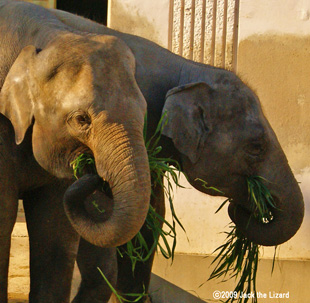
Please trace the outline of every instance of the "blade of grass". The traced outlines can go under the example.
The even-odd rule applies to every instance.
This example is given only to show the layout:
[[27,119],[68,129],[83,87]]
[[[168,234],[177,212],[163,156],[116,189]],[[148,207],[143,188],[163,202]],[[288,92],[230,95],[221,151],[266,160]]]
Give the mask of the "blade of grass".
[[[129,302],[133,303],[137,302],[142,299],[142,298],[147,296],[146,292],[145,294],[145,289],[144,292],[141,294],[136,294],[132,293],[128,294],[120,295],[115,289],[103,273],[101,269],[98,266],[97,268],[100,274],[103,278],[113,293],[119,301],[121,303],[125,302]],[[129,300],[125,298],[124,298],[124,296],[128,297],[132,297],[137,298],[133,300]]]

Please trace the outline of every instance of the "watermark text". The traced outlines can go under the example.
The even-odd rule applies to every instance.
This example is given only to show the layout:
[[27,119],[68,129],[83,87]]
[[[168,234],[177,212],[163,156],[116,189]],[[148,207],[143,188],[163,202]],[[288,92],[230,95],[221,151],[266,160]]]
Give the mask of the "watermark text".
[[286,298],[290,298],[290,291],[281,293],[273,291],[267,292],[268,293],[262,292],[248,292],[250,293],[243,292],[239,293],[235,291],[219,291],[217,290],[213,292],[213,298],[218,300],[219,299],[242,299],[240,298],[249,299],[254,298],[256,293],[256,298],[261,299],[273,299]]

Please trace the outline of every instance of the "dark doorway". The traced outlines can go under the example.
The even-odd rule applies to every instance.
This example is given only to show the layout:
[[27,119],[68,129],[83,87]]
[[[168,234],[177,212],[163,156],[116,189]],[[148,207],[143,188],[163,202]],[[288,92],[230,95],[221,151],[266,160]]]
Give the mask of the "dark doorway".
[[57,0],[57,9],[63,10],[69,12],[88,18],[100,23],[107,25],[107,16],[108,4],[108,0]]

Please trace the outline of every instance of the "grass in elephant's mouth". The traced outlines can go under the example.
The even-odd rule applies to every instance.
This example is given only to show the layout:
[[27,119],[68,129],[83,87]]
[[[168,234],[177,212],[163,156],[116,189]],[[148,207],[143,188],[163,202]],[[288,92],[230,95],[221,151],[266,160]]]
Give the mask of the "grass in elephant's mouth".
[[[224,281],[233,278],[237,279],[239,277],[237,285],[232,293],[233,295],[225,301],[226,303],[231,302],[245,303],[249,301],[249,298],[241,295],[253,293],[252,302],[257,303],[256,277],[258,266],[260,246],[247,239],[238,229],[234,224],[229,224],[230,231],[224,233],[227,235],[226,242],[215,250],[217,255],[212,264],[218,263],[208,279],[220,278],[222,277]],[[267,224],[273,220],[272,211],[271,211],[275,206],[272,196],[262,181],[267,181],[260,176],[253,176],[247,178],[249,202],[251,203],[255,219],[265,224]],[[229,199],[228,198],[220,207],[217,212],[218,212]],[[275,249],[274,261],[275,261],[276,249]],[[275,263],[273,261],[272,271]]]
[[89,154],[82,153],[74,160],[70,163],[71,166],[73,170],[73,173],[76,179],[80,178],[82,176],[86,173],[97,174],[97,173],[95,165],[95,161],[93,157]]
[[[92,174],[97,174],[94,157],[92,155],[83,153],[70,163],[71,166],[73,170],[73,174],[76,179],[78,179],[82,176],[87,173]],[[107,181],[103,181],[101,189],[108,197],[112,198],[112,192],[108,182]],[[93,204],[96,209],[98,206],[96,202],[97,201],[93,201]]]

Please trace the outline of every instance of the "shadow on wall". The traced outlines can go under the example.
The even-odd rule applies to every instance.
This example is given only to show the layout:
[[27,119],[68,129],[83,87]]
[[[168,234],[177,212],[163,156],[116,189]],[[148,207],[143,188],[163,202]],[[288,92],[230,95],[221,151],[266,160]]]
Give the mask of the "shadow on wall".
[[82,16],[100,23],[107,25],[107,12],[108,0],[86,0],[88,1],[82,0],[57,0],[57,9],[63,10],[69,12]]

